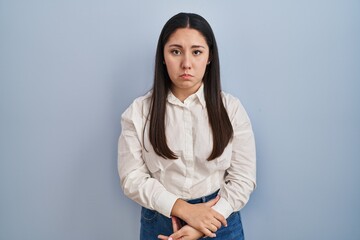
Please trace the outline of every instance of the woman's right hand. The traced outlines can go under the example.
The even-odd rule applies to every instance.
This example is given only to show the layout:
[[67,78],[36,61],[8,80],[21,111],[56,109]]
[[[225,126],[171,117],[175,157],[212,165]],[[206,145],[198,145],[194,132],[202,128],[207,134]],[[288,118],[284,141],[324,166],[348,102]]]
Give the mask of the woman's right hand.
[[216,198],[209,201],[205,203],[195,204],[190,204],[183,200],[179,199],[176,201],[172,210],[172,215],[178,217],[186,222],[190,226],[201,232],[206,236],[211,237],[216,237],[215,233],[222,225],[227,226],[226,219],[219,213],[211,208],[211,207],[215,205],[220,198],[218,195]]

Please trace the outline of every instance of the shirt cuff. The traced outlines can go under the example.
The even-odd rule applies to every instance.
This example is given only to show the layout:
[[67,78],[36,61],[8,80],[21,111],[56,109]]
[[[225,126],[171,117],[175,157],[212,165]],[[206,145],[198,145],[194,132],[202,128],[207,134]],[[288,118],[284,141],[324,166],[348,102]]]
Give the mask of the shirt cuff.
[[233,213],[233,209],[229,202],[225,200],[225,199],[221,197],[219,200],[212,208],[213,209],[224,216],[225,220],[226,219]]
[[171,217],[171,211],[175,203],[178,198],[177,196],[169,192],[165,191],[163,191],[158,195],[157,199],[154,199],[155,210],[162,214],[163,215],[169,218]]

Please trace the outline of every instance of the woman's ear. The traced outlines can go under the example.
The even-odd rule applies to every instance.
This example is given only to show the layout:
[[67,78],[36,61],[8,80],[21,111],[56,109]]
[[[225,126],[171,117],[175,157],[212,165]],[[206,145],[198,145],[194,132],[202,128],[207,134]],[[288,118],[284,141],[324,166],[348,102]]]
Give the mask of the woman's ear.
[[208,60],[207,65],[209,65],[210,64],[212,60],[212,55],[210,51]]
[[211,62],[212,58],[213,57],[209,56],[207,64],[208,66]]

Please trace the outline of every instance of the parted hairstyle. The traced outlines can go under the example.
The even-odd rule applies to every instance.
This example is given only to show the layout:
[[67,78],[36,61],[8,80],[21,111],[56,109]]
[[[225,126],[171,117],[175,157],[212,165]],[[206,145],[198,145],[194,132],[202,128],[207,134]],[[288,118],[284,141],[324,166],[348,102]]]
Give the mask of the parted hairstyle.
[[179,13],[167,21],[160,34],[157,46],[155,64],[155,70],[152,96],[148,119],[150,124],[149,129],[149,138],[154,150],[156,154],[166,159],[177,159],[176,154],[171,150],[167,144],[165,129],[165,116],[167,96],[171,88],[172,83],[164,63],[164,47],[171,35],[179,28],[187,28],[194,29],[200,32],[204,37],[210,50],[209,55],[210,64],[207,65],[203,79],[204,89],[204,93],[208,115],[209,123],[211,127],[213,139],[213,148],[208,160],[213,160],[221,155],[231,139],[233,135],[233,129],[228,115],[223,103],[221,95],[220,72],[220,67],[218,50],[214,34],[209,24],[204,18],[199,15],[191,13]]

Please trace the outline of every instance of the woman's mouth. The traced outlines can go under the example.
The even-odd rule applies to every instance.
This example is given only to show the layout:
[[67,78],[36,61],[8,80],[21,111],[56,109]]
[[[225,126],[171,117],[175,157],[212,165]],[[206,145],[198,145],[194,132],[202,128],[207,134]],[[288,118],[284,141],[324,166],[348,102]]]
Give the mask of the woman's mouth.
[[183,74],[179,76],[184,79],[189,79],[193,77],[191,74]]

